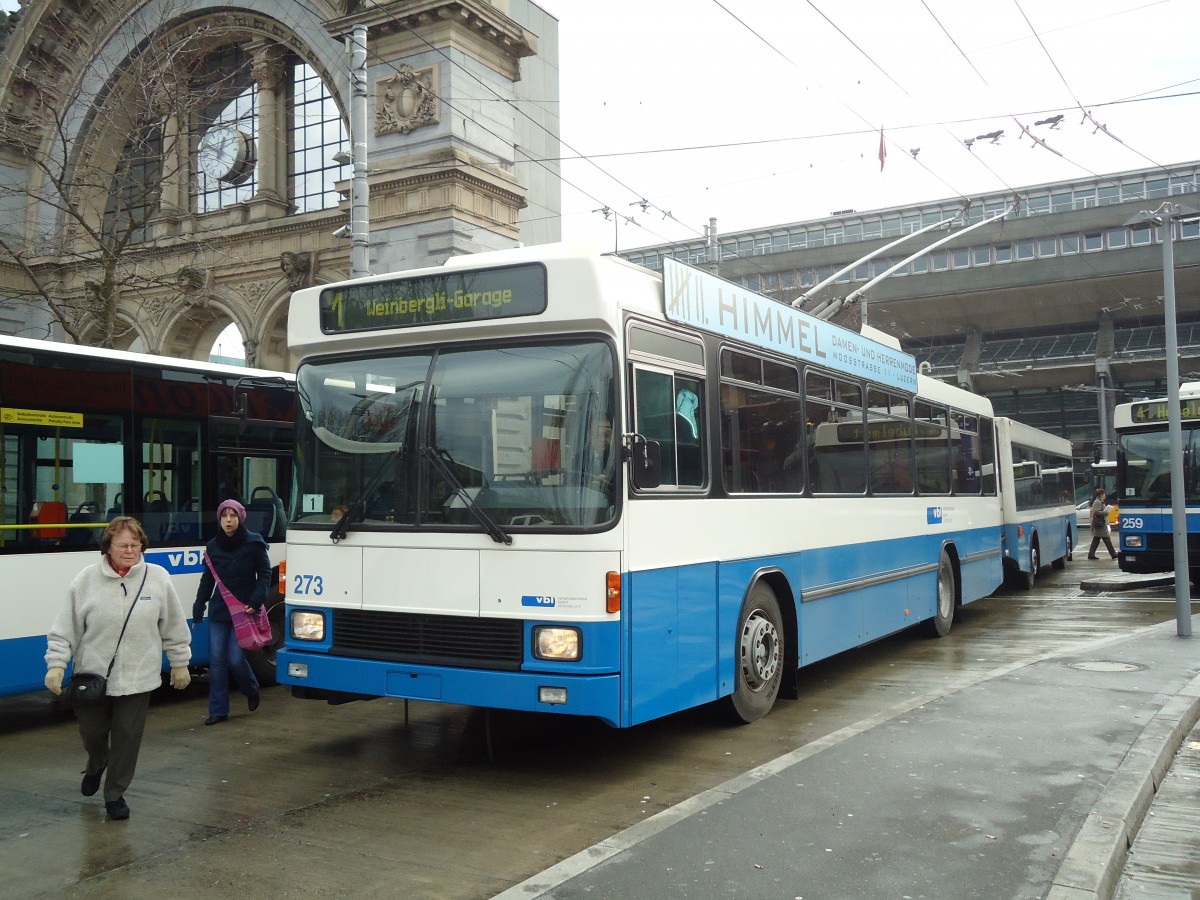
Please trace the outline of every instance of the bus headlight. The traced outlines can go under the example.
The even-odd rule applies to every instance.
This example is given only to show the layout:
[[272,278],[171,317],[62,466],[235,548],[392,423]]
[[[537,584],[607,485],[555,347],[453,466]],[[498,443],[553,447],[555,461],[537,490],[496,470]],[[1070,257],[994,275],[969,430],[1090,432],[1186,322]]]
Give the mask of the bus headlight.
[[291,637],[298,640],[319,642],[325,640],[326,631],[325,618],[324,614],[319,612],[296,610],[291,613],[289,630]]
[[559,661],[578,661],[581,657],[581,634],[577,628],[558,626],[538,626],[533,629],[533,655],[536,659]]
[[1142,535],[1134,535],[1133,534],[1123,536],[1123,542],[1126,547],[1139,549],[1143,547],[1143,539]]

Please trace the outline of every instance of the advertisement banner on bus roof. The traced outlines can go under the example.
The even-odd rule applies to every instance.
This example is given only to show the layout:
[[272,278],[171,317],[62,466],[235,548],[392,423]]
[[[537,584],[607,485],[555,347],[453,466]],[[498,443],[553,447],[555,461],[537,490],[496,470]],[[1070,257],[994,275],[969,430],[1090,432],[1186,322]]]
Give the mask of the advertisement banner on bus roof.
[[670,321],[686,324],[810,362],[860,376],[878,384],[914,393],[917,387],[917,362],[911,355],[728,282],[667,257],[663,267],[665,314]]

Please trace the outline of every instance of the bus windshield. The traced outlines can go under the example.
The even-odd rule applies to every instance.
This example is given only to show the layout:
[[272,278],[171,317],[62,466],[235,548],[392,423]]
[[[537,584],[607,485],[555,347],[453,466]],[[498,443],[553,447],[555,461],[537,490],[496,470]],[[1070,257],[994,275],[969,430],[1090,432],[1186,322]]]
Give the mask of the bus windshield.
[[298,497],[295,522],[320,527],[347,517],[348,531],[398,527],[479,529],[481,517],[507,532],[601,527],[615,519],[618,448],[613,434],[614,373],[612,349],[597,340],[419,351],[401,355],[316,361],[302,365],[297,375],[300,414],[297,418]]
[[[1170,449],[1168,431],[1121,433],[1119,438],[1122,455],[1121,470],[1123,481],[1120,501],[1133,500],[1154,504],[1169,505],[1171,500]],[[1182,431],[1185,478],[1184,482],[1186,501],[1190,503],[1200,502],[1200,459],[1197,455],[1200,450],[1200,429],[1185,426]]]

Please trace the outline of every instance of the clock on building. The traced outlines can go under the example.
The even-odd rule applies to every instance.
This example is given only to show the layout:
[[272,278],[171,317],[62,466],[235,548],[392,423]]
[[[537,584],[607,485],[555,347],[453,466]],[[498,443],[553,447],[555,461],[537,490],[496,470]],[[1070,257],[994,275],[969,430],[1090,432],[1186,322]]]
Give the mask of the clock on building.
[[232,125],[214,125],[201,138],[197,152],[197,160],[200,171],[214,180],[236,185],[245,182],[252,174],[255,162],[254,143],[252,136]]

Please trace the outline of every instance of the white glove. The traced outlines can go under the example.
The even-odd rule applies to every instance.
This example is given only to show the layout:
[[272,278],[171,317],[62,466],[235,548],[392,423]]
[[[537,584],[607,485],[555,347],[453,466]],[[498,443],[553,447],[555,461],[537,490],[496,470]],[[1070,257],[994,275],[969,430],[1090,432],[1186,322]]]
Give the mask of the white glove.
[[177,690],[182,690],[188,687],[192,678],[187,668],[183,667],[177,668],[173,667],[170,671],[170,682],[172,687]]
[[60,695],[62,691],[62,684],[65,672],[65,669],[61,667],[50,667],[45,677],[45,685],[54,695]]

